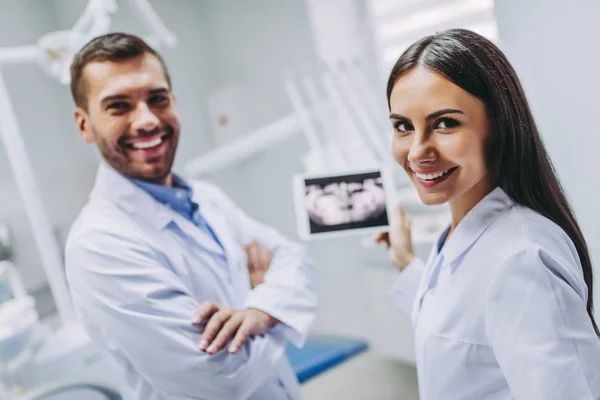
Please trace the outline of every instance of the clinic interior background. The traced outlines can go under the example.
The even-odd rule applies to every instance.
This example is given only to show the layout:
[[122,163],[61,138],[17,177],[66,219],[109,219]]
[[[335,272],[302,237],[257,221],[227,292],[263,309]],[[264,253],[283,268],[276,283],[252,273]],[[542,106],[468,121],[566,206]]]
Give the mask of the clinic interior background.
[[[239,95],[231,112],[237,112],[248,133],[293,111],[283,88],[283,76],[332,58],[360,54],[365,61],[373,84],[380,88],[384,100],[385,67],[373,35],[373,19],[367,4],[376,0],[158,0],[150,2],[165,23],[178,36],[178,46],[163,51],[172,76],[183,128],[175,168],[221,145],[209,100],[233,87]],[[498,42],[520,74],[544,139],[585,234],[600,277],[600,217],[597,211],[600,183],[595,170],[600,139],[597,129],[600,53],[596,52],[598,35],[596,16],[600,15],[599,0],[497,0],[493,10],[498,32]],[[58,239],[62,241],[92,187],[99,156],[94,147],[85,145],[77,134],[72,115],[73,106],[68,88],[51,79],[36,65],[6,66],[4,73],[44,201]],[[394,275],[382,249],[361,247],[359,237],[310,243],[308,247],[318,266],[319,313],[314,328],[316,332],[365,337],[375,334],[388,345],[400,339],[389,321],[391,312],[383,293]],[[297,240],[291,181],[292,175],[302,171],[301,157],[309,148],[302,135],[295,135],[266,152],[207,177],[225,190],[249,214]],[[77,0],[0,0],[0,46],[30,45],[46,32],[70,28],[86,4]],[[15,261],[29,291],[37,296],[41,314],[52,313],[49,290],[23,206],[3,149],[0,145],[0,219],[8,223],[15,236]],[[139,34],[137,25],[125,7],[115,17],[114,28]],[[315,17],[331,20],[331,30],[316,30],[312,27]],[[422,0],[403,3],[457,3],[461,1]],[[332,12],[343,2],[347,12]]]

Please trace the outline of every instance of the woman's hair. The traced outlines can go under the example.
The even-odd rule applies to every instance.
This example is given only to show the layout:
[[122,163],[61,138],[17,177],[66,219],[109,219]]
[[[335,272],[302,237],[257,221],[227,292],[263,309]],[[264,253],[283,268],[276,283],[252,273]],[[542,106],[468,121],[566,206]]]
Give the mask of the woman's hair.
[[593,315],[593,272],[587,245],[561,187],[541,139],[527,100],[516,73],[500,49],[484,37],[468,30],[453,29],[420,39],[409,47],[400,57],[392,69],[387,86],[388,107],[393,86],[399,78],[417,66],[423,67],[449,80],[484,103],[491,123],[491,134],[487,141],[485,150],[487,167],[494,184],[499,187],[516,203],[531,208],[560,226],[574,243],[582,266],[584,279],[588,289],[587,310],[596,333],[600,334]]

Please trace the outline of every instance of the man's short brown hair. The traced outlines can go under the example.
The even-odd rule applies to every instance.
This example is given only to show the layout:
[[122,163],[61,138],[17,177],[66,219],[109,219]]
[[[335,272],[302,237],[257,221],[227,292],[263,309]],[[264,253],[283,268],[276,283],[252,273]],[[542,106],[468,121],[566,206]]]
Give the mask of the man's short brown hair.
[[75,104],[79,107],[87,109],[87,85],[83,76],[83,70],[86,65],[93,62],[114,61],[125,60],[138,57],[147,53],[154,55],[161,63],[169,88],[171,87],[171,80],[165,62],[159,54],[142,39],[134,35],[123,33],[112,33],[97,37],[88,42],[82,49],[78,51],[74,57],[70,67],[70,73],[71,79],[70,83],[71,91]]

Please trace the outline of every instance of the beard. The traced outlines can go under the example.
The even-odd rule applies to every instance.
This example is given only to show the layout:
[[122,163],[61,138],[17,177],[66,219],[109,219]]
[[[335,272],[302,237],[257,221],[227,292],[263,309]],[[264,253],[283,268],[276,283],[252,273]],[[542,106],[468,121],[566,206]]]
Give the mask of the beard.
[[[97,146],[104,160],[114,169],[123,175],[127,177],[159,184],[165,184],[170,176],[176,153],[179,135],[179,129],[169,125],[164,125],[152,131],[134,135],[127,133],[122,134],[116,141],[109,139],[95,128],[92,128]],[[152,156],[145,156],[145,151],[136,149],[127,143],[130,139],[148,137],[155,135],[161,131],[162,143],[158,146],[165,146],[164,151],[160,155]]]

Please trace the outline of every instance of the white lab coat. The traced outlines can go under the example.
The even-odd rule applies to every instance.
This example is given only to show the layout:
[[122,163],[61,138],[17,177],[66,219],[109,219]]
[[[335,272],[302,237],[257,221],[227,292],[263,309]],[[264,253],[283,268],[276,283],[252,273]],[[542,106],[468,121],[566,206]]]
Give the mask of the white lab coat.
[[415,329],[416,357],[421,400],[585,400],[600,399],[600,341],[594,331],[586,310],[587,290],[576,250],[571,240],[558,226],[530,209],[514,204],[500,188],[496,188],[476,205],[460,223],[439,253],[435,245],[426,264],[417,259],[400,274],[391,291],[391,298],[400,308],[411,314]]
[[[249,218],[216,187],[207,183],[193,183],[194,199],[199,205],[202,215],[212,227],[225,249],[228,265],[216,261],[211,251],[219,252],[218,245],[203,231],[179,214],[155,200],[145,191],[102,163],[89,201],[73,224],[66,246],[66,264],[67,276],[76,311],[92,338],[104,345],[124,368],[127,386],[132,391],[124,400],[160,400],[173,399],[232,400],[241,399],[264,400],[296,399],[300,398],[298,381],[285,356],[283,343],[286,339],[298,346],[303,346],[316,311],[313,264],[303,249],[285,239],[273,230]],[[282,321],[265,335],[251,338],[237,355],[229,355],[226,348],[212,357],[199,350],[200,328],[190,324],[193,314],[204,300],[238,308],[251,307],[263,310]],[[243,245],[254,238],[274,251],[275,256],[263,284],[251,289]]]

